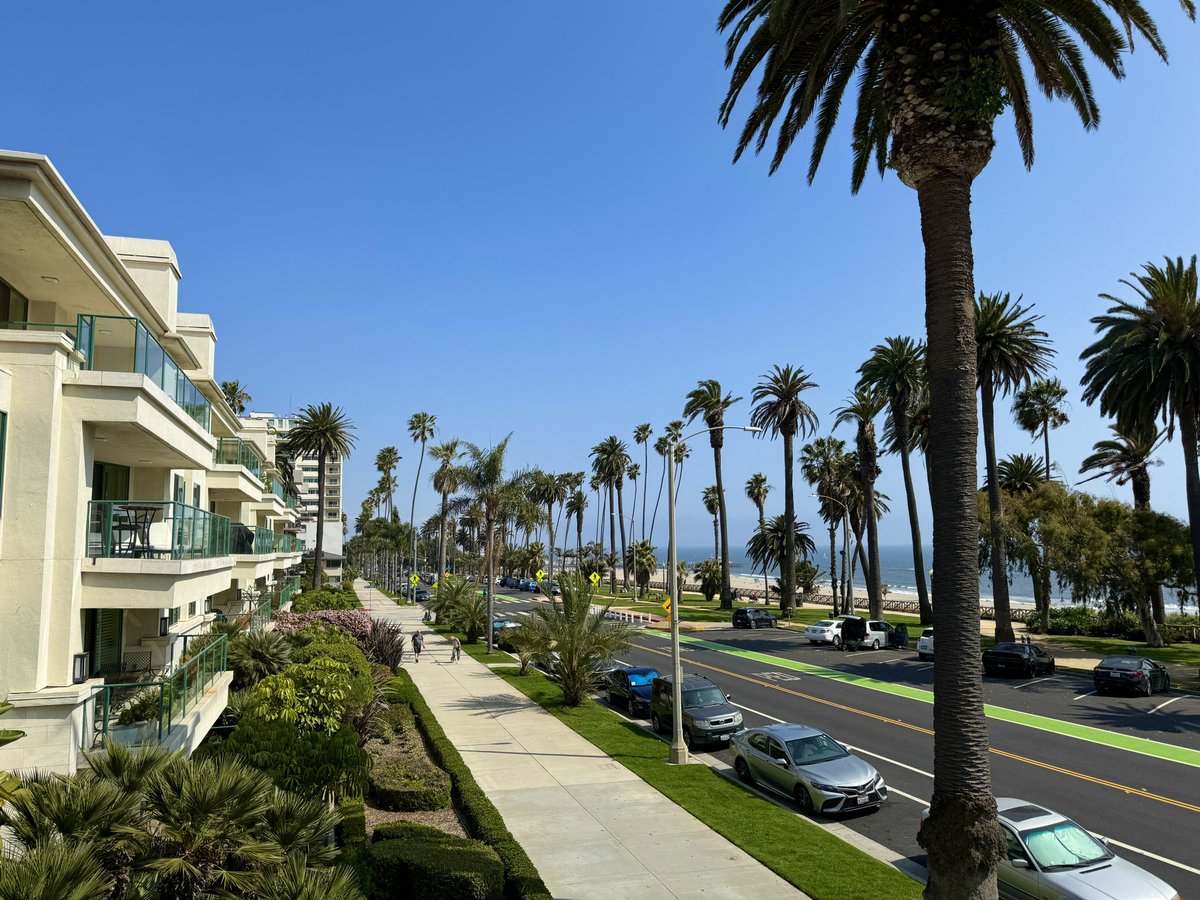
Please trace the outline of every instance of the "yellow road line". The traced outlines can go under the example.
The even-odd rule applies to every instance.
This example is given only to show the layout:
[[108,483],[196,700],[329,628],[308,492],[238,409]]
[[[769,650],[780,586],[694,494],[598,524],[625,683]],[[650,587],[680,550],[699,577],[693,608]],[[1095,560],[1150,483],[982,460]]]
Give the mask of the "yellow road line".
[[[773,683],[704,663],[689,658],[688,665],[702,667],[722,674],[817,703],[931,736],[935,731],[911,723],[874,713],[778,685]],[[1159,802],[1189,811],[1200,813],[1200,807],[1188,803],[1065,768],[993,747],[989,747],[989,751],[996,755],[1123,792]],[[638,645],[639,649],[670,658],[669,652]]]

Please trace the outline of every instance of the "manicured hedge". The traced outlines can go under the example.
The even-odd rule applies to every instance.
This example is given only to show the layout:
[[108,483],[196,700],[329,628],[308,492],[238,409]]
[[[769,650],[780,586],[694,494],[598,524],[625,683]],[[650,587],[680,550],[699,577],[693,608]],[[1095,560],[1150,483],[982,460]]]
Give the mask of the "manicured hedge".
[[378,900],[391,900],[398,895],[396,887],[401,886],[406,900],[447,900],[452,897],[467,900],[500,900],[504,897],[505,873],[503,864],[494,850],[484,842],[456,837],[425,826],[407,823],[395,823],[389,830],[396,837],[372,843],[368,852],[375,888],[371,895]]
[[389,683],[388,698],[390,702],[410,705],[425,736],[434,760],[452,779],[452,797],[469,833],[492,847],[503,862],[506,882],[505,896],[511,900],[551,900],[551,895],[528,856],[506,827],[500,814],[475,781],[471,773],[407,673],[402,670]]
[[368,897],[371,893],[372,879],[371,867],[367,847],[367,838],[364,801],[358,798],[343,798],[338,805],[338,811],[342,818],[336,832],[337,841],[341,848],[339,862],[354,872],[360,888]]
[[369,794],[372,804],[381,809],[404,812],[442,809],[449,805],[451,797],[450,779],[444,771],[432,766],[415,765],[407,759],[384,759],[376,758],[369,776]]

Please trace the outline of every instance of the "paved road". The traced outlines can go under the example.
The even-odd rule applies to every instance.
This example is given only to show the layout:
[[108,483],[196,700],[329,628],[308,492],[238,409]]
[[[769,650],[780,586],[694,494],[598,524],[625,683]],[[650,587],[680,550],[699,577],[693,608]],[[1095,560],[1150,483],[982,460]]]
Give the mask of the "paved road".
[[[730,693],[749,727],[774,721],[804,721],[851,745],[882,772],[893,792],[891,801],[878,812],[849,817],[844,824],[904,855],[923,863],[923,852],[914,840],[918,817],[932,789],[932,707],[927,701],[876,691],[857,684],[788,667],[792,663],[909,686],[917,697],[932,687],[932,664],[920,663],[913,652],[880,651],[850,654],[808,645],[797,632],[720,629],[699,633],[705,644],[685,644],[685,669],[709,676]],[[1200,772],[1193,766],[994,718],[989,721],[994,786],[998,795],[1034,800],[1078,820],[1088,828],[1115,841],[1113,849],[1170,882],[1184,896],[1200,896],[1200,865],[1194,838],[1200,831]],[[1096,697],[1087,678],[1064,673],[1047,680],[986,680],[986,700],[995,706],[1154,741],[1147,749],[1167,753],[1178,746],[1190,758],[1200,746],[1200,697],[1175,693],[1148,698]],[[657,635],[644,634],[622,661],[667,670],[670,644]],[[498,604],[498,616],[528,610],[532,599],[509,593],[515,601]],[[736,651],[752,651],[757,659],[736,655]]]

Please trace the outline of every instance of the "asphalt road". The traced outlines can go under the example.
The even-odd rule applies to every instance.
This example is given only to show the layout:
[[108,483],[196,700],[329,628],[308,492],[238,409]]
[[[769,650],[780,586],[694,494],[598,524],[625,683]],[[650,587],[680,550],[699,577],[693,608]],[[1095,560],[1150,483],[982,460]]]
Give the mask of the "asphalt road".
[[[994,788],[998,796],[1012,796],[1036,802],[1079,821],[1084,827],[1110,838],[1114,851],[1163,878],[1185,897],[1200,897],[1200,855],[1195,846],[1200,830],[1200,773],[1193,767],[1010,722],[989,720]],[[684,671],[707,675],[732,696],[748,727],[779,721],[799,721],[822,729],[852,748],[882,772],[892,792],[888,803],[876,812],[840,817],[845,825],[920,863],[925,861],[915,837],[919,816],[932,791],[932,705],[926,703],[712,649],[684,645]],[[1090,678],[1061,672],[1046,680],[985,679],[987,703],[1189,748],[1200,748],[1200,697],[1172,692],[1147,698],[1091,695]],[[869,651],[852,654],[810,645],[796,632],[785,630],[738,631],[731,628],[698,632],[704,641],[931,690],[933,663],[920,663],[913,651]],[[669,642],[646,633],[621,661],[669,670]],[[498,617],[527,610],[534,601],[509,592],[520,602],[497,604]],[[726,750],[713,752],[729,762]]]

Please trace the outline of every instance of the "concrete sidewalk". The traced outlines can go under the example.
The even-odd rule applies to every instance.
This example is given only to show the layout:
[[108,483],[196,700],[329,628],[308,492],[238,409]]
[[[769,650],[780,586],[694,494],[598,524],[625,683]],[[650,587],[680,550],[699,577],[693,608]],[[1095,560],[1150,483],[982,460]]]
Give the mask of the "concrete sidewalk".
[[421,608],[400,607],[359,581],[354,585],[361,600],[374,617],[400,624],[408,635],[419,628],[427,635],[421,662],[404,664],[447,734],[556,898],[619,900],[623,898],[802,898],[806,896],[623,767],[466,653],[458,663],[450,663],[449,643],[421,623]]

